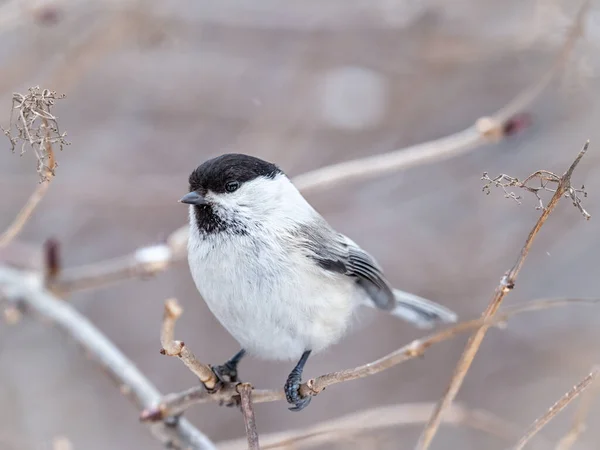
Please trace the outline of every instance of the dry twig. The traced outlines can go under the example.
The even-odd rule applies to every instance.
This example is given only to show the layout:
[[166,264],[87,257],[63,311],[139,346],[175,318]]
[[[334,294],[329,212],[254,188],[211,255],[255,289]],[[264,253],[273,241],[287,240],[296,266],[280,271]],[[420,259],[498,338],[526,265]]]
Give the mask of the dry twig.
[[84,266],[63,270],[61,276],[54,281],[53,287],[64,293],[69,293],[106,286],[129,279],[151,277],[167,269],[173,264],[185,259],[187,240],[187,226],[174,231],[167,239],[166,244],[159,244],[141,248],[129,255]]
[[4,247],[10,243],[21,231],[48,190],[49,185],[49,181],[46,181],[39,184],[38,185],[16,217],[11,225],[0,236],[0,248]]
[[[491,116],[478,119],[473,126],[443,138],[399,149],[380,155],[371,156],[328,166],[294,177],[294,184],[302,191],[327,187],[344,182],[398,171],[451,158],[475,149],[491,142],[497,142],[526,126],[527,121],[523,119],[523,113],[548,87],[566,64],[581,33],[588,0],[580,10],[552,66],[539,80],[524,89],[503,107]],[[134,277],[141,277],[154,274],[154,270],[149,270],[128,256],[118,260],[101,261],[81,269],[77,268],[65,271],[63,276],[58,282],[58,288],[65,292],[101,286],[106,283],[112,283]],[[187,240],[188,226],[183,226],[172,233],[185,248]],[[185,258],[185,252],[174,254],[171,263]]]
[[498,142],[526,125],[527,121],[523,119],[523,113],[550,84],[565,65],[583,29],[583,21],[589,5],[589,0],[586,0],[580,9],[551,68],[537,81],[523,90],[505,106],[491,116],[478,118],[474,125],[464,130],[443,138],[382,154],[331,165],[300,176],[294,180],[299,189],[304,190],[328,187],[343,182],[389,173],[423,164],[427,164],[455,157],[489,143]]
[[[261,435],[262,449],[291,448],[295,449],[321,447],[346,439],[350,439],[386,428],[421,424],[427,420],[434,407],[434,403],[410,403],[396,405],[382,406],[353,413],[317,424],[308,428]],[[444,415],[443,422],[451,425],[467,427],[490,435],[506,441],[516,440],[520,436],[518,428],[514,425],[486,411],[480,410],[471,410],[461,405],[454,404]],[[240,450],[246,447],[246,438],[227,441],[218,443],[219,450]]]
[[[516,315],[558,307],[580,304],[592,305],[600,303],[600,299],[553,299],[533,301],[522,306],[509,308],[491,318],[480,318],[459,323],[420,339],[415,340],[399,349],[377,360],[355,368],[329,373],[309,380],[300,386],[301,395],[316,395],[328,386],[339,383],[366,377],[383,371],[412,359],[422,356],[427,349],[433,345],[450,339],[456,336],[479,328],[483,325],[491,326],[504,323],[510,318]],[[227,384],[215,393],[208,393],[202,386],[194,387],[180,393],[169,394],[163,398],[161,402],[143,411],[140,417],[141,421],[159,421],[171,416],[177,416],[193,405],[207,402],[231,403],[238,402],[239,396],[234,385]],[[253,403],[260,403],[284,400],[285,396],[282,390],[265,390],[255,389],[252,393]]]
[[[37,86],[29,89],[29,93],[25,95],[17,93],[13,94],[13,105],[11,111],[10,125],[8,130],[1,129],[9,139],[13,153],[16,146],[21,143],[21,156],[25,151],[26,146],[30,145],[37,157],[37,171],[40,177],[40,183],[10,226],[0,237],[0,248],[4,247],[19,234],[48,190],[50,180],[55,174],[55,168],[58,166],[52,145],[57,143],[62,151],[64,145],[68,145],[65,139],[66,133],[59,133],[56,118],[51,112],[56,100],[64,97],[46,89],[42,91]],[[15,120],[13,113],[16,109],[18,112]]]
[[244,419],[245,428],[247,439],[247,446],[248,450],[260,450],[259,439],[257,430],[252,398],[252,386],[248,383],[241,383],[237,386],[237,390],[240,396],[240,403],[241,409]]
[[[583,147],[572,164],[561,177],[554,194],[531,231],[514,265],[502,278],[491,301],[483,314],[484,319],[491,318],[495,315],[506,295],[514,288],[516,280],[532,245],[541,228],[555,208],[560,200],[571,188],[571,177],[575,169],[585,154],[589,145],[589,140]],[[471,336],[459,361],[444,395],[436,407],[421,436],[416,449],[425,450],[430,446],[439,426],[442,412],[450,405],[456,396],[488,330],[489,325],[484,324]]]
[[[147,408],[157,403],[162,397],[160,393],[121,351],[86,318],[69,305],[44,290],[42,280],[35,276],[4,267],[0,267],[0,288],[7,300],[26,310],[30,310],[51,321],[81,345],[86,351],[120,387],[121,391],[140,408]],[[160,422],[152,424],[149,428],[153,436],[169,448],[178,449],[217,450],[209,439],[186,420],[181,419],[171,423]]]
[[170,299],[165,302],[165,309],[161,334],[161,340],[162,348],[160,353],[169,356],[177,356],[199,379],[207,389],[214,389],[217,385],[218,380],[215,374],[209,366],[201,363],[189,349],[183,341],[174,340],[174,330],[177,319],[181,316],[182,310],[176,299]]
[[593,398],[594,398],[598,391],[598,384],[596,383],[591,388],[586,390],[582,393],[579,401],[579,405],[575,414],[571,428],[569,430],[557,444],[555,450],[570,450],[577,440],[586,429],[586,419],[591,408]]
[[69,144],[66,140],[66,133],[61,133],[56,118],[51,111],[56,101],[65,97],[47,89],[40,90],[39,86],[30,87],[28,94],[24,95],[17,93],[13,94],[10,124],[9,129],[1,129],[8,138],[13,152],[20,143],[20,155],[24,154],[27,146],[31,147],[37,158],[37,171],[42,182],[47,181],[54,175],[54,171],[57,165],[52,149],[52,144],[57,144],[62,152],[64,146]]
[[[491,186],[500,187],[504,191],[505,197],[515,200],[519,205],[522,197],[507,189],[510,187],[516,187],[527,191],[534,194],[538,201],[537,210],[544,210],[545,208],[540,192],[546,191],[554,193],[557,191],[547,186],[552,185],[556,185],[561,182],[561,177],[551,172],[544,170],[539,170],[530,175],[523,181],[505,174],[503,174],[491,179],[485,171],[481,179],[486,182],[482,189],[485,194],[489,196]],[[573,204],[581,213],[588,221],[592,216],[583,208],[581,195],[585,198],[588,196],[584,185],[579,189],[569,186],[564,195],[572,200]],[[539,180],[539,186],[529,184],[534,180]]]
[[522,450],[533,437],[571,402],[588,387],[597,377],[600,373],[600,367],[595,367],[587,376],[570,390],[559,400],[543,415],[534,422],[529,428],[526,433],[513,448],[513,450]]

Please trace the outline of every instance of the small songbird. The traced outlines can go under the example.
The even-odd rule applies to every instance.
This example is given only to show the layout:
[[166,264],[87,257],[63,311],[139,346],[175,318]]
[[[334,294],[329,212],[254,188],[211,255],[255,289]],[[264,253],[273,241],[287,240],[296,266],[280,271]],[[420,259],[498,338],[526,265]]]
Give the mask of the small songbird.
[[225,154],[202,163],[189,177],[189,192],[179,200],[189,206],[188,262],[196,287],[217,319],[240,344],[242,350],[226,363],[213,369],[220,381],[237,381],[237,365],[246,352],[263,359],[280,360],[299,360],[284,385],[287,401],[294,406],[289,409],[297,412],[309,404],[311,397],[301,397],[299,390],[304,366],[310,354],[320,352],[338,341],[346,332],[356,309],[362,305],[379,308],[422,328],[456,321],[456,314],[443,306],[391,287],[375,259],[346,236],[335,231],[317,211],[310,205],[280,168],[273,164],[245,154]]

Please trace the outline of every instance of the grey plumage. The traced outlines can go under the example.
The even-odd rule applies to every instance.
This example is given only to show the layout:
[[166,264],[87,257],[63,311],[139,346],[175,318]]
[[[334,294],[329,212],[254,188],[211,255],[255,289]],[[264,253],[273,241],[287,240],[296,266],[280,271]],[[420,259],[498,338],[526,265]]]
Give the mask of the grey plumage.
[[325,270],[340,273],[355,279],[358,286],[364,289],[372,303],[364,302],[368,306],[374,306],[412,323],[420,328],[431,328],[437,323],[452,322],[456,321],[456,314],[450,310],[438,304],[412,294],[391,287],[385,278],[380,266],[374,258],[346,236],[333,230],[324,220],[318,218],[315,222],[322,222],[310,226],[304,225],[299,227],[293,235],[297,240],[296,245],[306,249],[310,258],[314,259],[317,264]]

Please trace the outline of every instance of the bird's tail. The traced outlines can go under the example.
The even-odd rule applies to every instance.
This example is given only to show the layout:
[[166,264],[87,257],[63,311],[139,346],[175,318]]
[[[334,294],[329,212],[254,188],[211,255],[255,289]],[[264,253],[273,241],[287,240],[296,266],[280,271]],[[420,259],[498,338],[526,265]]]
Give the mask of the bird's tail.
[[396,301],[396,305],[389,313],[406,321],[422,329],[428,329],[440,323],[452,323],[457,321],[457,315],[453,311],[437,303],[397,289],[393,289]]

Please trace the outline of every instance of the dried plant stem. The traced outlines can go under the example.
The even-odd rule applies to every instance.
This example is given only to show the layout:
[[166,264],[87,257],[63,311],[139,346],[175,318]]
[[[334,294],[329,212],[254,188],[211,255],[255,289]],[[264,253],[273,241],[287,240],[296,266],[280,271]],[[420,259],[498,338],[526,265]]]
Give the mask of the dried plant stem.
[[182,341],[174,340],[174,333],[175,323],[182,313],[182,309],[179,305],[176,299],[170,299],[165,302],[165,309],[163,323],[161,333],[161,343],[162,345],[161,354],[169,356],[176,356],[196,375],[206,388],[213,389],[216,387],[218,380],[215,374],[209,366],[201,363]]
[[[586,143],[569,168],[562,176],[551,199],[533,228],[530,232],[517,260],[513,267],[504,275],[495,291],[494,296],[482,316],[487,319],[494,316],[506,296],[514,287],[518,275],[534,241],[541,228],[555,208],[560,200],[571,187],[571,175],[588,149],[589,142]],[[455,369],[451,380],[443,397],[437,405],[420,438],[416,448],[420,450],[428,449],[439,427],[442,411],[450,405],[456,396],[489,328],[489,324],[484,324],[471,337],[467,343],[464,351]]]
[[524,89],[507,104],[491,116],[478,119],[474,125],[464,130],[443,138],[382,154],[331,165],[296,177],[294,183],[301,190],[329,187],[340,183],[393,172],[423,164],[427,164],[451,158],[467,152],[488,143],[496,142],[506,137],[511,120],[533,103],[550,84],[565,65],[583,29],[583,20],[589,6],[589,0],[586,0],[580,9],[551,68],[539,80]]
[[[131,279],[150,277],[164,271],[172,265],[184,260],[186,255],[187,235],[187,226],[176,230],[168,236],[166,244],[161,244],[139,249],[129,255],[124,256],[87,265],[63,270],[60,277],[52,283],[54,288],[65,294],[108,286],[115,283]],[[156,257],[151,257],[153,252]]]
[[241,409],[244,419],[245,428],[247,439],[247,446],[248,450],[260,450],[259,439],[257,430],[252,398],[252,386],[248,383],[242,383],[237,386],[237,390],[240,395],[240,401]]
[[533,437],[569,404],[587,388],[597,377],[600,372],[600,367],[595,367],[587,376],[569,391],[559,400],[543,415],[534,422],[529,428],[526,433],[513,448],[513,450],[522,450]]
[[570,450],[577,440],[585,430],[586,426],[585,422],[591,408],[593,398],[594,398],[598,391],[598,383],[595,383],[591,388],[586,390],[582,393],[579,401],[579,405],[575,414],[572,425],[568,432],[558,443],[555,448],[555,450]]
[[[0,288],[7,300],[27,311],[31,311],[50,321],[65,332],[91,356],[118,385],[121,392],[140,408],[147,408],[159,402],[162,397],[160,393],[126,356],[99,330],[86,318],[68,304],[44,290],[42,280],[37,277],[5,267],[0,267]],[[206,436],[184,419],[171,423],[158,422],[149,426],[152,435],[164,445],[173,449],[216,450],[215,446]]]
[[0,237],[0,248],[4,247],[10,243],[22,230],[33,213],[35,209],[47,192],[50,182],[48,181],[44,181],[39,183],[35,190],[31,195],[11,225],[4,231]]
[[501,117],[510,117],[518,112],[523,110],[535,100],[551,83],[555,77],[566,64],[579,38],[583,35],[584,29],[584,21],[590,6],[591,0],[584,0],[579,8],[566,36],[565,41],[558,54],[552,66],[537,83],[526,89],[511,102],[496,114]]
[[[515,315],[558,307],[562,307],[579,304],[584,305],[594,305],[600,303],[600,299],[547,299],[530,302],[522,306],[509,308],[491,318],[480,318],[459,323],[423,338],[415,340],[399,349],[373,362],[355,368],[329,373],[305,382],[300,388],[302,395],[316,395],[328,386],[339,383],[366,377],[380,372],[422,355],[431,346],[450,339],[460,334],[475,330],[485,324],[491,326],[502,323]],[[192,388],[180,393],[169,394],[163,398],[161,402],[143,411],[140,417],[141,421],[149,421],[162,420],[167,417],[177,415],[196,404],[212,402],[230,403],[240,396],[233,385],[226,385],[216,393],[209,393],[201,386]],[[253,403],[260,403],[284,400],[285,396],[282,390],[266,390],[254,389],[252,393]]]
[[[274,433],[261,436],[261,446],[262,450],[284,448],[304,449],[327,446],[347,439],[351,439],[386,428],[415,425],[425,422],[431,413],[435,403],[406,403],[408,404],[388,405],[364,410],[322,422],[308,428]],[[444,414],[443,422],[455,426],[462,426],[477,430],[505,441],[517,440],[521,433],[516,426],[486,411],[480,410],[471,410],[462,405],[455,404]],[[219,450],[241,450],[246,448],[246,438],[227,441],[218,443]]]
[[[26,203],[20,211],[14,221],[4,233],[0,237],[0,248],[4,247],[14,239],[22,230],[38,205],[45,195],[49,187],[50,181],[54,175],[54,171],[56,167],[56,160],[51,142],[50,127],[47,119],[42,117],[42,122],[45,132],[46,138],[43,142],[45,152],[44,163],[40,168],[42,179],[35,190],[30,196]],[[27,126],[23,129],[27,130]]]
[[4,233],[0,236],[0,248],[4,247],[16,237],[24,229],[25,225],[46,193],[50,185],[50,181],[42,181],[37,187],[29,197],[29,198],[13,222]]

